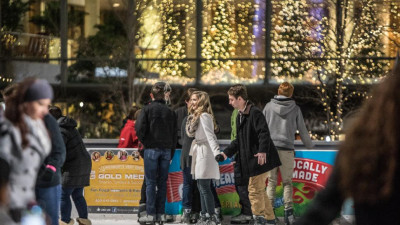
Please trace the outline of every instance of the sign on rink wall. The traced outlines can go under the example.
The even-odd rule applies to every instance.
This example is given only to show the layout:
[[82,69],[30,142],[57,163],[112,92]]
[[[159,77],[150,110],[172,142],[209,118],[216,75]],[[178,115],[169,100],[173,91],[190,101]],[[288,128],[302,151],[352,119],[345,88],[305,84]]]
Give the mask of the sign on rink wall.
[[[92,149],[87,149],[92,157],[92,171],[91,175],[90,186],[85,188],[85,195],[90,213],[136,213],[139,205],[141,187],[144,177],[144,170],[143,161],[139,156],[137,150],[131,149],[104,148]],[[301,150],[296,152],[294,173],[293,174],[293,192],[294,208],[297,216],[303,214],[306,209],[319,190],[323,188],[332,170],[337,151],[329,150]],[[236,192],[234,184],[234,172],[232,163],[228,159],[220,164],[221,179],[214,182],[222,207],[222,214],[233,215],[240,213],[239,197]],[[180,160],[181,150],[176,150],[175,154],[170,166],[167,184],[166,209],[166,214],[180,214],[182,210],[181,204],[183,180],[182,173],[180,167]],[[279,178],[277,187],[275,205],[277,216],[283,216],[284,207],[283,204],[283,191],[281,179]]]
[[90,186],[85,188],[85,198],[87,202],[89,213],[132,213],[136,211],[139,204],[141,188],[144,177],[144,171],[143,160],[140,158],[137,150],[111,149],[90,149],[89,152],[92,159],[92,169],[90,177]]

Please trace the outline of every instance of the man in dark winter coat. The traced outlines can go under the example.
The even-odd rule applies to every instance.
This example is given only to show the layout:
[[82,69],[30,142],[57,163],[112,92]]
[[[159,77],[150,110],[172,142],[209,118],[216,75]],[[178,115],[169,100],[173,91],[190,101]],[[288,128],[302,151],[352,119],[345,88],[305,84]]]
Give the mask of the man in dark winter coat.
[[[249,223],[252,221],[252,217],[251,204],[249,198],[248,186],[249,182],[249,177],[242,177],[241,170],[241,165],[240,161],[235,153],[233,162],[234,170],[234,174],[235,188],[239,197],[239,204],[241,205],[241,209],[240,214],[235,216],[231,217],[231,224],[238,224]],[[238,114],[238,110],[234,109],[232,113],[231,120],[231,139],[232,141],[236,139],[236,119]]]
[[147,216],[139,218],[139,222],[151,222],[165,220],[165,201],[167,188],[166,184],[168,176],[169,165],[177,143],[177,130],[175,113],[170,109],[166,103],[166,99],[169,95],[170,91],[169,85],[163,82],[157,82],[151,89],[151,97],[153,101],[143,108],[136,122],[135,127],[139,140],[144,146],[144,163],[146,182],[146,206]]
[[61,218],[60,225],[73,224],[74,220],[70,218],[71,216],[71,211],[72,207],[70,198],[72,195],[79,217],[76,221],[80,224],[89,225],[92,223],[88,218],[87,206],[86,201],[83,196],[83,189],[85,186],[89,186],[90,181],[91,163],[91,158],[85,147],[82,139],[76,127],[77,125],[76,121],[71,118],[62,116],[60,108],[54,106],[50,108],[50,113],[56,118],[61,130],[62,135],[66,148],[66,159],[62,169],[62,183],[61,206]]
[[275,218],[273,209],[265,191],[265,184],[267,177],[269,171],[276,167],[281,165],[277,151],[271,139],[265,118],[261,111],[248,101],[246,86],[239,84],[231,87],[228,92],[229,98],[229,103],[235,108],[239,110],[236,122],[237,137],[231,143],[220,155],[216,156],[216,160],[220,160],[221,156],[225,159],[237,153],[237,161],[241,164],[240,173],[243,178],[249,177],[249,184],[248,188],[252,211],[256,225],[275,224]]

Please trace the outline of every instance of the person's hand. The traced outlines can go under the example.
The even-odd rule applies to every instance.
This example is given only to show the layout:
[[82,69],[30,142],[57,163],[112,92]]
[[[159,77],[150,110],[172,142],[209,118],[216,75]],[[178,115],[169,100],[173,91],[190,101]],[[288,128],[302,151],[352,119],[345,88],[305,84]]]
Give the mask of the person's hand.
[[56,172],[56,168],[54,166],[50,165],[46,165],[46,167],[43,173],[42,177],[43,181],[49,182],[50,181],[51,181]]
[[223,155],[221,154],[219,154],[215,156],[215,160],[218,162],[223,162],[225,160]]
[[258,157],[258,163],[259,165],[263,165],[266,164],[267,159],[266,158],[266,153],[258,153],[253,156]]

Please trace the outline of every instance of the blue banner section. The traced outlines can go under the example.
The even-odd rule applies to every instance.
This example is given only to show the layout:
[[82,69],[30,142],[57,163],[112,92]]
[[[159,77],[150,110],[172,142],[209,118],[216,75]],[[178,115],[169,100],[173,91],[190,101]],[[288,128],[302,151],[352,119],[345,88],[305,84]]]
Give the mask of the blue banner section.
[[332,165],[334,164],[337,152],[337,150],[297,150],[295,151],[296,155],[295,158],[304,158],[311,159],[327,163]]

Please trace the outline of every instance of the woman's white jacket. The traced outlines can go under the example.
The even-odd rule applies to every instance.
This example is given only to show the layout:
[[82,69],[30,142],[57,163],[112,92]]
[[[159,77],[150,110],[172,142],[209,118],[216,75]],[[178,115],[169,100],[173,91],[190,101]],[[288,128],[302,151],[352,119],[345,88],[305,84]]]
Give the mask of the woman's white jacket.
[[207,113],[202,113],[199,119],[198,127],[195,133],[195,139],[192,143],[190,154],[192,157],[191,173],[194,179],[220,179],[220,175],[219,166],[215,158],[216,155],[220,154],[219,145],[216,136],[214,132],[214,125],[213,120],[211,115]]

